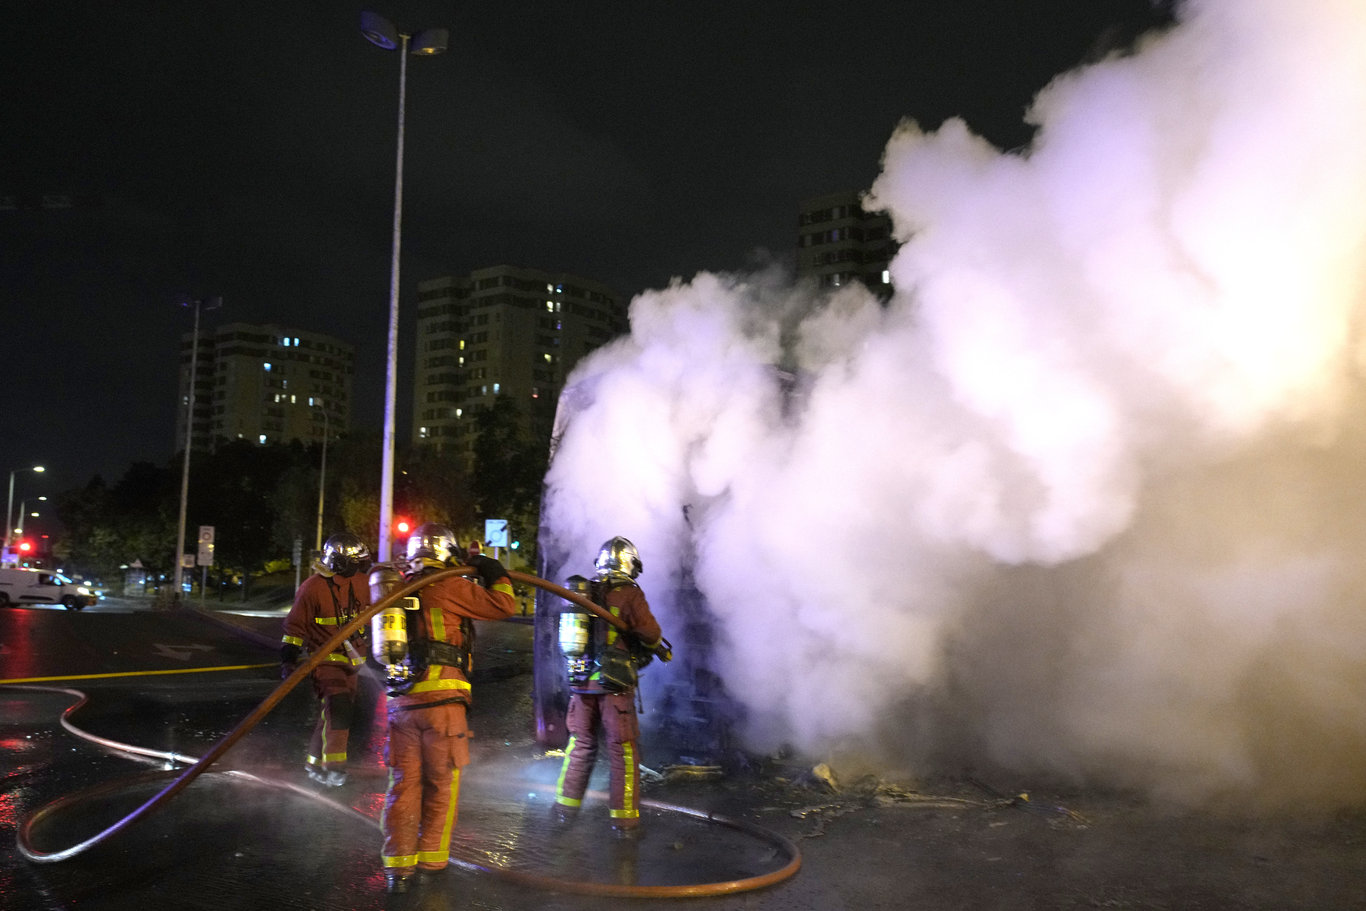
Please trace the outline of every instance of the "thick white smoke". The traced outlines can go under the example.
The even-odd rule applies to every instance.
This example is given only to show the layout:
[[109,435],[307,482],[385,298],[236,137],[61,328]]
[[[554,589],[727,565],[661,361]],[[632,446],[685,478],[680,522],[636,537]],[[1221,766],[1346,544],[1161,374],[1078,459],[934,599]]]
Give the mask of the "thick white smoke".
[[947,758],[1127,787],[1178,800],[1242,799],[1344,801],[1366,796],[1366,362],[1360,325],[1366,292],[1366,8],[1359,0],[1207,0],[1185,4],[1176,28],[1053,81],[1029,112],[1040,131],[1027,154],[1003,154],[953,120],[930,134],[908,121],[895,130],[867,205],[891,212],[903,247],[892,268],[897,294],[885,308],[852,287],[825,299],[757,277],[700,276],[633,301],[631,337],[594,355],[575,375],[586,403],[569,425],[551,467],[546,522],[585,569],[602,539],[627,534],[645,555],[644,585],[668,627],[671,591],[686,561],[710,606],[721,642],[714,669],[746,709],[746,737],[757,749],[788,743],[822,757],[875,756],[904,770]]

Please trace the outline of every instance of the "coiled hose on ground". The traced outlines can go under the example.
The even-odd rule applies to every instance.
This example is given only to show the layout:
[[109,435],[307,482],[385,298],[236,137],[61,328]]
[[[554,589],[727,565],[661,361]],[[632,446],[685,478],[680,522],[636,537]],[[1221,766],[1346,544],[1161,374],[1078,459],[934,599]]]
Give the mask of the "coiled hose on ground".
[[[311,653],[272,693],[200,758],[117,744],[80,732],[80,736],[115,749],[167,761],[192,763],[162,790],[113,825],[79,843],[58,851],[44,852],[33,848],[31,835],[36,824],[62,808],[82,799],[125,786],[126,782],[107,784],[56,800],[28,815],[17,829],[17,846],[22,856],[33,863],[53,863],[69,860],[116,836],[169,802],[227,752],[235,743],[263,719],[335,649],[352,636],[376,614],[427,585],[449,577],[477,573],[473,567],[457,566],[423,576],[398,588],[362,610],[356,618],[339,628],[328,642]],[[786,838],[750,824],[678,806],[644,801],[645,806],[681,813],[740,830],[772,843],[789,859],[779,870],[749,878],[713,883],[673,886],[650,886],[570,881],[492,867],[453,856],[452,861],[469,870],[497,875],[526,885],[563,891],[619,897],[689,897],[726,894],[763,888],[793,876],[801,866],[800,850]],[[582,595],[530,574],[508,571],[511,580],[535,586],[588,610],[621,630],[624,622]],[[257,783],[279,786],[373,821],[348,806],[293,785],[270,782],[248,773],[234,771],[229,774]],[[62,724],[74,731],[67,718],[86,701],[83,692],[62,688],[44,688],[72,694],[80,700],[64,712]],[[166,776],[165,771],[141,777]]]

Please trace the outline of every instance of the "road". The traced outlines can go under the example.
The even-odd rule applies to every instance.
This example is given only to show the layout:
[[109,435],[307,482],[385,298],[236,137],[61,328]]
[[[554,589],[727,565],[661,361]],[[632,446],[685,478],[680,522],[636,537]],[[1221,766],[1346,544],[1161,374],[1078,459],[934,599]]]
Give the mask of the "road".
[[[352,741],[350,781],[325,793],[303,776],[302,756],[313,713],[312,693],[297,688],[205,774],[158,811],[68,861],[35,864],[14,851],[0,852],[0,909],[368,909],[372,908],[597,909],[607,900],[593,891],[622,890],[631,909],[679,908],[678,893],[692,889],[707,909],[761,911],[868,909],[1054,909],[1069,908],[1280,909],[1366,908],[1359,872],[1366,866],[1366,810],[1348,808],[1269,819],[1159,811],[1130,796],[1031,785],[1029,801],[992,796],[970,777],[940,772],[910,786],[869,779],[834,791],[805,765],[768,758],[718,778],[670,767],[671,757],[646,754],[647,767],[667,773],[646,782],[646,837],[636,845],[614,843],[590,805],[572,830],[556,831],[545,816],[559,759],[538,748],[531,734],[528,626],[503,622],[482,627],[473,723],[478,737],[463,789],[454,855],[464,863],[404,895],[386,896],[378,863],[378,816],[385,784],[382,719],[365,711]],[[280,685],[275,658],[281,611],[151,610],[146,603],[109,601],[78,613],[44,608],[0,609],[0,838],[14,846],[17,827],[34,813],[33,848],[55,853],[90,838],[132,812],[181,773],[164,760],[130,755],[84,739],[61,725],[60,716],[84,694],[88,701],[69,717],[71,726],[103,740],[189,757],[204,755]],[[776,872],[783,877],[753,891],[747,885]],[[997,782],[1005,794],[1017,794],[1022,781]]]

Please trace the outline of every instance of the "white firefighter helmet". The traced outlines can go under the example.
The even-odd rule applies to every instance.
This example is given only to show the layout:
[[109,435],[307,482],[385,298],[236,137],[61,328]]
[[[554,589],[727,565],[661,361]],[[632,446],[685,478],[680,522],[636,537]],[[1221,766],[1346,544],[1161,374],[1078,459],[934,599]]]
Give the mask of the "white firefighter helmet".
[[410,562],[421,559],[430,559],[445,564],[454,564],[458,551],[458,545],[453,532],[446,526],[434,523],[427,523],[418,527],[408,539],[406,554]]
[[357,535],[343,532],[334,534],[327,539],[323,546],[320,561],[331,572],[345,576],[350,576],[368,566],[371,556],[367,546]]
[[603,578],[614,575],[634,579],[643,571],[643,563],[635,546],[628,538],[617,536],[606,541],[601,547],[595,565],[599,577]]

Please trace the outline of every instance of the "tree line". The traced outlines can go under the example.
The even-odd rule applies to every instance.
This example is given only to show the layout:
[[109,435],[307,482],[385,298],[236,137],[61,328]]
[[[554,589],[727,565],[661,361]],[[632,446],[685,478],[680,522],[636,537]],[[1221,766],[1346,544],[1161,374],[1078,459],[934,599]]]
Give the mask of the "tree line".
[[[377,547],[382,438],[376,433],[360,433],[329,441],[324,471],[321,444],[284,443],[260,444],[243,440],[220,441],[211,452],[191,451],[183,553],[196,554],[200,526],[214,526],[214,577],[241,580],[244,598],[253,577],[290,566],[297,541],[301,541],[305,573],[316,542],[320,480],[323,487],[322,539],[346,530]],[[395,455],[393,513],[418,523],[433,521],[450,526],[462,541],[482,539],[484,518],[507,518],[522,544],[518,559],[535,567],[535,538],[549,445],[528,437],[511,402],[475,412],[474,470],[467,471],[458,455],[428,445],[398,450]],[[53,509],[64,529],[52,546],[63,565],[86,576],[113,581],[138,560],[151,579],[174,574],[183,456],[178,454],[163,465],[134,462],[112,486],[97,474],[85,486],[59,493]]]

